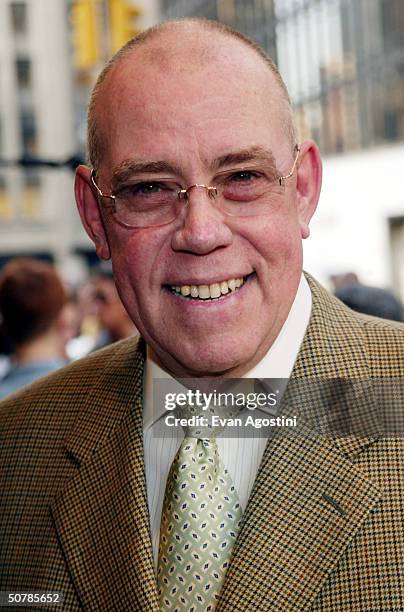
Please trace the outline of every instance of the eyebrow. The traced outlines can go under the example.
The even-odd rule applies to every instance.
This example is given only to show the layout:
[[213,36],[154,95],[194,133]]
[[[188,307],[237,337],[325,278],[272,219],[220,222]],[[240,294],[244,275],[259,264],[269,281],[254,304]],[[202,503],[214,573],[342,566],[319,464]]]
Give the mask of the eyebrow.
[[113,171],[111,180],[112,188],[124,182],[136,174],[144,173],[148,173],[152,174],[157,173],[167,173],[173,175],[178,175],[182,173],[179,167],[162,160],[156,161],[152,160],[130,159],[129,160],[125,160],[115,167]]
[[218,169],[228,166],[252,162],[265,162],[272,166],[274,170],[277,168],[275,158],[271,151],[259,146],[255,146],[250,148],[228,153],[215,159],[212,164],[213,168]]
[[[126,159],[114,168],[112,175],[111,182],[113,188],[121,184],[135,175],[142,173],[147,173],[151,174],[164,173],[177,176],[182,175],[182,171],[180,167],[163,160]],[[249,148],[227,153],[214,159],[211,165],[212,170],[216,171],[224,167],[229,166],[254,162],[265,162],[275,170],[277,170],[274,154],[271,151],[259,146],[255,146]]]

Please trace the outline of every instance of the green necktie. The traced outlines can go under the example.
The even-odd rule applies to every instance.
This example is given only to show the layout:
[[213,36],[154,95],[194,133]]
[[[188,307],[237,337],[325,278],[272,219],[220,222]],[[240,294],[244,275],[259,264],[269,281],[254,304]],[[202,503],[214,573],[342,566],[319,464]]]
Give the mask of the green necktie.
[[225,575],[234,543],[236,539],[242,515],[238,494],[226,468],[220,458],[215,437],[204,439],[190,437],[185,437],[174,459],[168,476],[161,520],[158,571],[157,575],[161,610],[197,612],[208,612],[214,610]]

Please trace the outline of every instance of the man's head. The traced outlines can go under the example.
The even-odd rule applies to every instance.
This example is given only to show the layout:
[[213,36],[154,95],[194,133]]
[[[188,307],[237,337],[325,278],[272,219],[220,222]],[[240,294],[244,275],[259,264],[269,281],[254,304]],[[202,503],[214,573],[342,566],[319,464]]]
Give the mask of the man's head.
[[140,46],[144,48],[146,43],[161,41],[152,47],[149,58],[152,62],[159,63],[163,69],[166,64],[173,68],[178,54],[178,49],[175,45],[171,48],[164,41],[164,34],[195,39],[196,34],[201,44],[199,48],[195,45],[197,67],[210,61],[213,57],[209,50],[211,42],[209,37],[216,34],[224,36],[240,42],[261,57],[278,86],[281,99],[280,109],[282,114],[281,118],[286,136],[290,141],[292,148],[295,144],[297,136],[292,109],[287,89],[277,68],[268,54],[256,43],[241,33],[226,25],[219,22],[197,18],[189,18],[176,21],[166,22],[148,29],[132,39],[114,55],[101,72],[92,93],[88,113],[88,162],[97,173],[104,152],[108,146],[108,140],[98,120],[99,108],[102,103],[102,87],[111,71],[123,59],[131,55]]
[[[229,214],[220,195],[213,201],[202,188],[193,189],[173,220],[163,225],[130,229],[121,225],[107,207],[108,199],[98,199],[87,168],[80,167],[77,174],[76,195],[83,222],[102,259],[111,257],[120,296],[137,327],[165,366],[174,373],[196,375],[225,373],[238,376],[249,369],[267,352],[283,325],[295,296],[302,268],[302,238],[308,237],[308,226],[319,196],[321,170],[317,147],[311,142],[303,142],[294,173],[280,185],[275,177],[288,175],[295,159],[293,127],[288,99],[279,76],[259,52],[242,38],[203,22],[186,20],[165,25],[125,49],[103,74],[91,103],[90,154],[96,169],[96,181],[104,194],[121,193],[124,186],[146,182],[141,191],[161,189],[159,180],[168,179],[183,189],[196,184],[216,186],[229,171],[232,181],[274,180],[269,193],[253,203],[254,214]],[[202,299],[208,285],[222,285],[224,292],[230,279],[243,279],[243,286],[216,299]],[[179,295],[177,287],[185,294],[193,284],[196,298]]]
[[4,329],[14,347],[20,347],[46,334],[55,324],[67,302],[67,295],[62,283],[53,266],[45,262],[27,258],[21,258],[10,261],[3,269],[0,275],[0,312],[2,316]]

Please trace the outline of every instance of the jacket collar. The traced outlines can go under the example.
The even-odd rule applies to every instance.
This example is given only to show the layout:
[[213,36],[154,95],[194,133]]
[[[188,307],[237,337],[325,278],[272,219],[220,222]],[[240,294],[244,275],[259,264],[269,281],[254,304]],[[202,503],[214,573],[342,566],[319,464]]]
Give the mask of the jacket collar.
[[[369,361],[370,356],[367,348],[363,320],[330,294],[316,281],[309,274],[305,273],[313,296],[313,306],[311,316],[304,340],[293,370],[286,401],[299,413],[298,405],[310,420],[314,415],[324,417],[329,425],[331,416],[338,421],[335,427],[327,430],[329,434],[335,433],[334,442],[341,452],[351,459],[379,438],[382,434],[378,406]],[[298,390],[298,394],[292,392]]]
[[158,610],[158,602],[151,543],[144,468],[142,417],[142,403],[144,348],[142,341],[136,345],[132,340],[118,344],[114,357],[100,373],[97,381],[88,392],[86,401],[71,434],[65,440],[65,448],[69,462],[73,461],[79,469],[52,503],[51,511],[61,547],[77,594],[84,608],[97,611],[103,609],[137,609]]

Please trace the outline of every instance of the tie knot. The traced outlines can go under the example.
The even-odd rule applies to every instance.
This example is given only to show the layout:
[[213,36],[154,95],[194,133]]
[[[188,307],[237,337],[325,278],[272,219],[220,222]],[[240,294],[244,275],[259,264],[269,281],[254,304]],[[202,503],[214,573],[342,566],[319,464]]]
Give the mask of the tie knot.
[[199,462],[204,460],[207,458],[212,457],[218,453],[217,443],[215,437],[212,436],[211,438],[204,438],[188,437],[184,438],[182,445],[184,454],[189,454],[192,462]]

